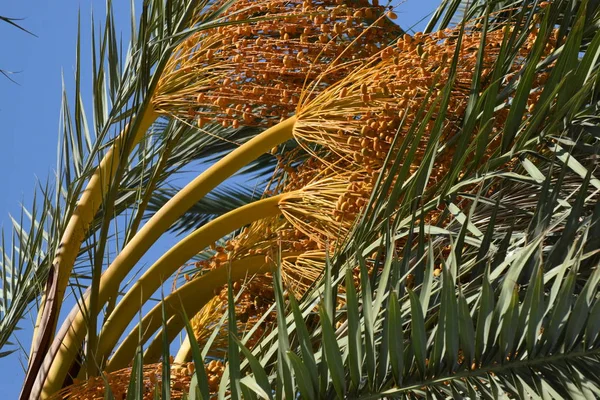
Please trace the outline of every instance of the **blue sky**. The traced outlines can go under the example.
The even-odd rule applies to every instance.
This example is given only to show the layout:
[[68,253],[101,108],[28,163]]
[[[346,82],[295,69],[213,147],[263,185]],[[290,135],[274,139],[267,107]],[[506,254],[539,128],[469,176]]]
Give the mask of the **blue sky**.
[[[56,165],[56,154],[61,98],[62,72],[67,89],[72,93],[73,83],[78,11],[81,11],[82,29],[82,68],[89,71],[91,57],[89,49],[90,37],[90,17],[93,9],[97,21],[103,18],[105,10],[105,0],[21,0],[4,2],[0,6],[0,15],[15,18],[25,18],[20,23],[38,37],[31,36],[6,24],[0,24],[0,70],[21,71],[13,76],[18,85],[0,76],[0,172],[0,184],[3,194],[0,198],[0,222],[6,229],[10,227],[9,214],[19,215],[21,201],[28,205],[33,194],[37,178],[43,183],[53,172]],[[24,374],[23,369],[26,361],[22,355],[14,354],[6,358],[0,358],[0,379],[1,397],[8,399],[17,398]],[[398,21],[404,28],[412,25],[434,10],[439,0],[408,0],[397,7]],[[116,24],[125,34],[129,31],[129,0],[114,1]],[[24,345],[28,350],[31,324],[28,320],[22,322]],[[91,82],[90,74],[83,74],[83,83]],[[84,88],[84,95],[90,92],[90,86]]]

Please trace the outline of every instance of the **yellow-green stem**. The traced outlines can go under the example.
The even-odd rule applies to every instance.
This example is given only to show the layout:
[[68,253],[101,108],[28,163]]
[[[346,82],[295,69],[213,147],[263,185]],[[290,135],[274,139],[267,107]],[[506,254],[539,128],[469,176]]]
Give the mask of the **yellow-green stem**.
[[[69,281],[72,269],[83,241],[91,223],[102,203],[104,196],[112,182],[118,166],[126,139],[132,135],[128,126],[115,140],[111,149],[107,152],[94,172],[80,198],[74,211],[67,224],[54,259],[44,294],[42,300],[34,329],[29,361],[29,367],[22,396],[28,397],[27,393],[36,378],[43,359],[53,337],[65,291]],[[158,116],[149,106],[142,116],[132,140],[130,148],[134,147],[141,140],[148,129]]]
[[[203,275],[189,282],[165,298],[166,317],[170,327],[175,325],[175,329],[168,328],[169,341],[173,339],[182,329],[177,330],[176,326],[183,327],[185,323],[181,314],[183,309],[190,318],[201,310],[214,296],[214,289],[219,288],[227,283],[227,272],[228,266],[222,266]],[[139,334],[140,324],[138,324],[123,341],[107,364],[106,371],[113,371],[123,368],[130,362],[139,343]],[[235,281],[262,272],[268,272],[267,268],[273,264],[267,264],[264,256],[252,256],[231,262],[231,279]],[[142,336],[142,344],[151,338],[155,332],[161,328],[162,322],[162,307],[160,303],[145,315],[141,322]]]
[[[202,301],[198,301],[198,293],[204,293],[206,290],[205,286],[219,284],[223,287],[227,282],[227,275],[224,281],[215,282],[216,277],[211,277],[211,281],[199,281],[205,275],[190,282],[183,287],[188,286],[186,293],[182,292],[179,296],[182,300],[174,304],[175,312],[167,315],[169,320],[171,315],[175,316],[181,313],[181,308],[184,308],[188,317],[191,317],[196,314],[210,301],[212,297],[207,299],[203,296]],[[259,272],[265,272],[265,260],[263,256],[254,256],[235,261],[231,265],[231,277],[232,281],[243,279],[246,275],[250,276]],[[188,335],[186,337],[179,349],[174,361],[176,363],[183,363],[188,361],[191,355],[191,343]],[[148,329],[145,324],[141,326],[144,333],[146,328],[152,334],[160,327],[162,319],[161,314],[161,304],[159,303],[143,318],[148,320],[157,319],[158,321],[154,323],[156,329]],[[168,328],[168,340],[170,344],[176,334],[183,328],[185,321],[179,321],[179,326],[173,320]],[[149,346],[144,358],[149,359],[153,358],[155,351],[152,349],[160,347],[156,345],[159,341],[155,339],[151,345]],[[303,253],[297,252],[292,253],[282,253],[281,259],[294,259]],[[139,337],[139,333],[136,335],[140,327],[136,326],[129,335],[136,339]],[[135,348],[138,343],[130,343],[129,348]],[[131,361],[133,352],[130,349],[128,353]],[[178,290],[168,297],[178,294]],[[257,269],[258,264],[263,266]],[[172,303],[167,304],[173,307]]]
[[216,240],[245,225],[257,220],[280,214],[278,204],[287,195],[279,195],[252,203],[234,210],[198,229],[175,245],[168,251],[141,276],[139,280],[129,289],[105,323],[101,333],[97,353],[99,361],[108,356],[120,337],[141,307],[150,297],[179,267]]
[[[99,308],[112,297],[117,295],[120,284],[137,262],[165,231],[184,213],[200,200],[209,192],[240,169],[274,147],[292,138],[295,117],[291,117],[257,136],[224,157],[209,168],[169,200],[138,232],[115,259],[103,275],[98,296],[98,304]],[[39,391],[38,395],[44,398],[51,395],[61,388],[62,383],[87,332],[84,314],[80,310],[80,306],[76,306],[65,321],[44,362],[48,370],[47,375],[38,377],[43,388],[36,387]],[[89,308],[87,295],[85,309]],[[218,240],[221,236],[212,240]]]
[[[144,363],[154,363],[158,361],[162,355],[163,351],[163,339],[160,331],[154,338],[152,342],[147,346],[143,359]],[[185,321],[177,316],[168,319],[166,326],[167,332],[167,342],[171,343],[185,327]],[[224,270],[220,276],[220,279],[213,278],[212,282],[220,287],[227,284],[227,273],[226,268],[219,268]],[[232,268],[232,280],[241,279],[246,276],[245,271],[242,265],[240,265],[240,270],[235,272]],[[214,294],[209,294],[210,296],[207,301],[204,299],[195,306],[198,311],[211,300]],[[286,258],[292,258],[296,257],[301,253],[289,253],[281,255]],[[122,359],[121,363],[131,361],[134,354],[130,349],[128,353],[128,361]],[[136,350],[134,346],[132,350]],[[121,364],[121,368],[125,365]]]
[[[124,131],[116,138],[112,147],[105,155],[96,169],[81,196],[63,234],[59,248],[53,261],[53,265],[57,272],[57,286],[55,300],[60,303],[66,289],[74,262],[86,233],[102,202],[103,197],[112,181],[112,178],[116,171],[119,160],[115,155],[120,155],[128,130],[127,126]],[[158,115],[149,108],[142,118],[139,128],[135,134],[132,147],[136,145],[144,136],[145,132],[156,119]],[[36,343],[40,327],[40,321],[46,302],[45,295],[39,310],[33,334],[32,346]],[[31,355],[35,353],[33,347]]]
[[181,345],[175,357],[174,362],[174,363],[179,364],[186,363],[189,358],[191,354],[191,342],[189,336],[190,335],[186,335],[184,342]]
[[[279,213],[278,204],[286,195],[280,195],[249,204],[232,211],[206,224],[175,245],[144,273],[115,309],[103,329],[104,342],[114,344],[118,339],[138,310],[153,293],[183,264],[200,251],[224,236],[254,221]],[[64,339],[59,351],[51,365],[44,387],[43,395],[50,395],[60,389],[78,352],[86,333],[84,317],[72,321],[69,333]],[[99,296],[101,301],[105,301],[107,292],[112,291],[119,286],[119,282],[113,285],[115,276],[120,271],[108,269],[102,277]],[[104,349],[100,349],[97,353],[101,358]]]

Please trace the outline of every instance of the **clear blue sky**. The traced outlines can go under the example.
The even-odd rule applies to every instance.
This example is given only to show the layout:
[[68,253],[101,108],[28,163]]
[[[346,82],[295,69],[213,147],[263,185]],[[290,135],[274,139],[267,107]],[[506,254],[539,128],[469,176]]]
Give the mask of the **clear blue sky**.
[[[89,71],[91,63],[90,48],[90,18],[92,7],[97,21],[104,19],[105,0],[14,0],[0,3],[0,16],[25,19],[19,23],[38,36],[34,37],[0,22],[0,69],[20,72],[14,75],[17,85],[0,76],[0,172],[0,184],[3,194],[0,198],[0,224],[10,229],[8,214],[19,215],[21,201],[30,204],[37,178],[44,182],[55,168],[61,95],[61,70],[64,74],[65,83],[72,94],[78,11],[81,10],[82,28],[82,68]],[[27,362],[22,354],[16,353],[0,360],[0,397],[4,399],[17,398],[24,375],[23,368]],[[397,8],[400,26],[409,27],[434,10],[439,0],[408,0]],[[116,24],[126,37],[129,28],[129,1],[120,0],[114,1]],[[28,320],[21,323],[25,348],[29,348],[31,324]],[[83,84],[91,82],[90,74],[83,74]],[[89,85],[84,90],[84,95],[91,92]]]

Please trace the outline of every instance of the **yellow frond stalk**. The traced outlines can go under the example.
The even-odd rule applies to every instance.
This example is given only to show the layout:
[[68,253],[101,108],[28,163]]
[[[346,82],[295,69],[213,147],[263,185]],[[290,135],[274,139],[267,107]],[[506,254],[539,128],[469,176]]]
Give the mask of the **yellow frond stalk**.
[[[228,269],[230,272],[232,281],[241,281],[256,274],[268,272],[274,265],[271,260],[267,260],[264,256],[253,256],[230,262],[231,266],[217,268],[196,277],[165,298],[166,307],[168,315],[174,318],[168,318],[167,327],[167,332],[170,342],[184,327],[184,323],[179,312],[183,306],[188,315],[194,315],[202,309],[211,299],[220,294],[223,287],[228,282]],[[140,325],[138,324],[121,343],[107,364],[108,371],[120,368],[127,364],[131,359],[139,340],[139,331]],[[142,319],[141,324],[143,333],[142,341],[147,342],[161,326],[161,307],[159,303]],[[148,346],[144,358],[145,362],[153,362],[161,356],[162,339],[155,340]],[[297,256],[296,254],[284,254],[284,258],[291,259]],[[259,285],[258,289],[262,288],[268,290],[264,285]]]
[[[256,221],[238,237],[228,244],[230,251],[223,248],[216,249],[216,254],[209,260],[202,263],[215,271],[225,269],[228,262],[242,261],[244,257],[259,254],[264,257],[265,262],[274,260],[278,244],[287,252],[298,251],[302,248],[286,245],[284,234],[287,222],[303,236],[306,244],[322,248],[328,243],[336,244],[336,238],[346,235],[349,224],[345,227],[331,228],[333,220],[329,216],[333,215],[337,200],[346,190],[346,177],[323,177],[319,175],[315,181],[300,190],[288,192],[262,200],[254,204],[265,202],[275,205],[280,209],[274,215],[282,214],[286,218],[270,217],[255,210],[248,212]],[[139,306],[139,302],[145,302],[154,291],[159,287],[161,280],[170,275],[181,265],[209,243],[199,242],[195,234],[191,234],[168,252],[139,279],[123,298],[112,314],[118,317],[108,319],[101,334],[99,356],[104,357],[133,317]],[[133,349],[130,344],[124,345],[125,341],[109,362],[110,369],[120,366],[120,361],[115,361],[122,353],[121,348]],[[205,230],[214,234],[218,225],[233,212],[210,223],[197,231]],[[315,226],[321,226],[322,230],[315,235],[307,236],[310,231],[307,227],[311,223]],[[230,217],[240,225],[244,225],[246,221],[237,215]],[[312,267],[310,278],[314,279],[316,268]],[[224,236],[224,231],[219,227],[219,237]],[[132,341],[137,336],[133,334]],[[294,276],[300,277],[301,273]]]
[[135,147],[141,140],[147,130],[158,116],[152,109],[147,109],[142,116],[135,132],[130,132],[130,126],[126,127],[120,135],[114,141],[112,146],[103,158],[91,177],[77,204],[76,208],[68,222],[61,239],[60,246],[53,261],[49,279],[38,311],[36,324],[34,328],[28,374],[26,379],[33,379],[42,361],[48,346],[54,335],[63,298],[70,279],[72,269],[88,229],[101,205],[111,183],[117,171],[126,140],[132,137],[131,147]]
[[[296,251],[299,264],[292,268],[293,262],[288,256],[283,259],[284,271],[294,271],[289,275],[285,274],[288,282],[297,281],[296,289],[309,286],[318,276],[321,270],[325,252],[308,252],[316,248],[323,248],[327,243],[336,244],[336,238],[346,235],[349,224],[345,227],[328,230],[333,222],[332,217],[339,197],[345,192],[347,176],[335,177],[317,175],[313,182],[297,191],[286,192],[279,196],[278,205],[281,213],[285,218],[274,217],[260,219],[253,223],[237,237],[227,243],[225,247],[214,247],[216,253],[208,260],[198,264],[215,272],[227,269],[228,262],[239,263],[244,262],[246,258],[263,257],[264,262],[272,263],[279,248],[285,253]],[[109,349],[136,312],[136,301],[145,301],[149,296],[142,293],[152,293],[157,287],[145,285],[151,281],[143,276],[139,282],[140,291],[137,285],[130,289],[114,311],[120,318],[114,322],[108,320],[100,340],[102,348]],[[138,338],[135,330],[121,345],[109,363],[109,369],[117,368],[129,359],[124,354],[135,348],[134,341]],[[174,271],[164,269],[168,264],[171,268],[179,264],[171,260],[158,269],[153,265],[145,275],[152,276],[159,270],[166,275]],[[250,295],[266,285],[258,284],[261,278],[249,281]],[[311,223],[315,226],[322,226],[323,230],[313,235],[307,227]],[[200,249],[196,240],[187,237],[184,241]],[[160,343],[155,341],[148,350],[148,354],[154,354],[150,348],[160,348]],[[176,257],[190,258],[192,254],[178,252]],[[155,331],[144,326],[143,331],[151,333]],[[297,246],[299,237],[303,237],[301,246]],[[323,260],[319,264],[317,254],[321,255]],[[298,271],[298,267],[307,267],[305,271]],[[295,235],[293,239],[287,236],[287,232]],[[202,320],[205,314],[201,314],[196,320]],[[174,248],[168,253],[176,254]],[[112,337],[107,343],[102,340]],[[249,317],[254,316],[247,313],[242,313]],[[208,290],[216,290],[213,285]],[[265,298],[265,292],[260,296]],[[101,354],[106,354],[103,349]],[[199,323],[197,327],[203,326]]]
[[[97,355],[98,359],[105,359],[139,308],[177,269],[181,265],[186,262],[201,250],[207,247],[222,237],[257,219],[264,218],[279,213],[278,204],[286,195],[281,195],[255,202],[239,208],[208,223],[195,231],[170,249],[141,276],[117,305],[110,317],[106,319],[99,339]],[[102,277],[102,283],[110,282],[110,278],[115,279],[115,274],[122,274],[120,270],[110,268]],[[114,286],[107,284],[101,286],[100,293],[106,295],[114,292]],[[52,364],[56,373],[65,373],[64,366],[56,363]],[[78,330],[74,327],[80,327],[73,322],[71,332],[77,333],[85,332],[85,326]],[[72,348],[60,354],[70,358],[74,355]],[[72,334],[66,337],[65,344],[78,338]],[[102,302],[107,300],[101,297]],[[107,289],[112,287],[112,291]]]
[[[343,229],[325,230],[331,226],[333,213],[339,197],[346,189],[346,177],[323,177],[319,175],[314,182],[299,190],[288,192],[250,204],[217,219],[199,229],[172,248],[139,279],[118,304],[111,317],[107,319],[100,337],[98,356],[104,359],[139,307],[140,302],[145,302],[161,283],[181,265],[202,249],[235,229],[252,221],[256,221],[231,245],[233,250],[230,255],[220,248],[209,262],[212,268],[223,268],[227,261],[238,260],[240,255],[250,255],[261,254],[274,260],[274,244],[285,237],[278,235],[286,220],[276,217],[281,213],[288,218],[291,227],[303,227],[312,222],[314,226],[321,226],[320,236],[309,236],[304,239],[308,244],[323,248],[328,242],[335,243],[335,238],[347,232],[348,225]],[[115,285],[102,280],[101,290],[114,290]],[[284,251],[298,251],[297,247],[284,245]],[[213,241],[200,240],[209,231]],[[118,257],[108,271],[123,272],[115,267]],[[102,279],[112,277],[106,272]],[[309,229],[305,228],[303,234],[307,236]],[[313,220],[305,221],[311,214]],[[265,232],[271,232],[270,236],[265,237]],[[230,219],[235,226],[229,224]],[[144,228],[151,224],[151,220]]]

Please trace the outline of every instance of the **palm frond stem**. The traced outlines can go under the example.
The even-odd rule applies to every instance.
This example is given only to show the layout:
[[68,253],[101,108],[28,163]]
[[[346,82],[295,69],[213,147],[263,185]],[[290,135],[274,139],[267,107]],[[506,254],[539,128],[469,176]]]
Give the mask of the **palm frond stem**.
[[[169,340],[174,339],[175,335],[183,329],[184,322],[180,314],[182,309],[189,315],[194,315],[215,296],[214,289],[223,287],[227,282],[229,268],[231,281],[236,281],[260,273],[270,272],[275,265],[273,261],[262,256],[251,256],[243,259],[234,261],[227,265],[210,271],[199,276],[175,291],[164,300],[168,309],[167,331]],[[136,326],[119,346],[107,364],[107,371],[117,370],[128,363],[139,340],[139,326]],[[161,305],[157,304],[151,311],[146,314],[140,324],[144,332],[143,340],[148,340],[161,326],[161,320],[160,315]],[[160,349],[162,343],[155,343],[149,345],[145,355],[145,359],[153,359],[159,352],[152,349]],[[294,260],[300,253],[283,253],[282,258]],[[188,357],[188,352],[181,352],[179,358],[184,359]]]
[[97,355],[98,359],[104,359],[113,348],[120,336],[134,317],[140,306],[175,272],[178,267],[190,259],[215,241],[239,228],[256,220],[270,217],[274,214],[279,213],[279,202],[289,195],[284,194],[257,201],[236,209],[212,221],[194,232],[179,242],[168,251],[141,276],[121,300],[111,315],[106,321],[101,333]]
[[51,341],[58,321],[58,316],[64,295],[67,288],[73,267],[88,229],[102,203],[103,199],[112,181],[118,165],[122,158],[121,153],[128,138],[133,137],[133,145],[137,144],[143,137],[147,130],[158,116],[151,108],[147,108],[142,116],[135,132],[130,132],[130,124],[116,139],[112,147],[100,162],[82,194],[77,206],[68,222],[52,265],[34,330],[27,377],[22,395],[25,395],[36,376],[37,372],[43,361],[44,351]]
[[[129,291],[118,307],[119,311],[112,313],[113,317],[104,325],[104,331],[111,335],[124,330],[131,319],[125,318],[126,314],[135,315],[140,296],[147,298],[180,266],[200,251],[224,236],[258,219],[265,218],[279,212],[278,203],[288,195],[284,194],[258,201],[237,209],[203,226],[181,241],[161,257],[138,281]],[[87,324],[84,314],[79,306],[74,308],[59,332],[60,342],[55,341],[45,360],[45,367],[49,369],[40,395],[44,398],[50,396],[61,388],[87,332]],[[118,287],[129,271],[114,263],[102,275],[98,296],[98,304],[103,304],[118,293]],[[89,306],[89,291],[85,298],[86,306]],[[115,329],[114,324],[121,325],[123,329]]]

